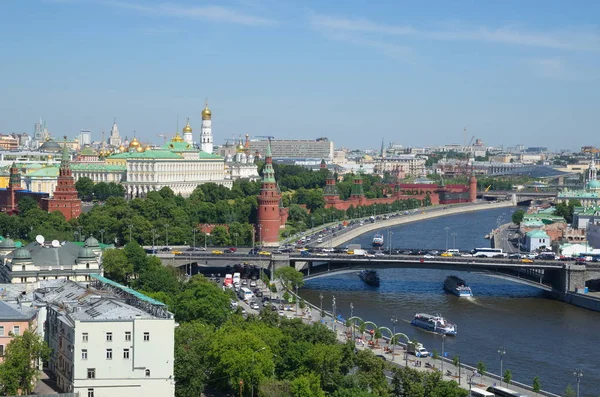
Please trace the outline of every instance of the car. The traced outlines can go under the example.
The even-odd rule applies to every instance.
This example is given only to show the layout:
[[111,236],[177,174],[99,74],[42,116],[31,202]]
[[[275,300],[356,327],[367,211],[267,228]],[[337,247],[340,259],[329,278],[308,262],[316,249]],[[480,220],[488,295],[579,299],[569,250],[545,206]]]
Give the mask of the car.
[[244,279],[241,280],[241,285],[244,285],[242,286],[248,285],[248,280],[244,278]]
[[252,280],[251,280],[249,285],[251,286],[249,287],[256,287],[257,285],[256,281]]
[[222,255],[223,253],[223,251],[219,250],[212,250],[212,254],[217,255]]
[[250,304],[250,308],[255,310],[259,310],[260,308],[260,306],[255,302],[251,302]]
[[259,298],[262,298],[263,296],[263,292],[259,290],[258,290],[254,292],[254,295]]
[[329,254],[325,252],[319,252],[314,255],[324,257],[329,256]]
[[169,247],[163,247],[159,250],[163,252],[167,252],[171,251],[171,248]]
[[259,250],[258,255],[265,256],[270,256],[271,254],[271,252],[267,251],[260,251]]
[[229,247],[228,250],[233,253],[237,252],[237,248],[235,247]]
[[459,255],[462,257],[473,257],[473,255],[469,253],[464,253]]
[[374,255],[377,256],[385,256],[385,253],[381,251],[376,251]]
[[186,250],[187,251],[193,251],[191,252],[198,251],[206,251],[206,248],[204,247],[191,247]]
[[245,308],[242,307],[241,309],[241,313],[242,315],[246,315],[247,313],[245,309]]
[[231,308],[234,309],[238,307],[238,302],[233,300],[231,300]]
[[453,253],[449,252],[444,252],[440,254],[440,256],[445,257],[453,257]]
[[521,263],[531,263],[535,262],[533,260],[528,258],[523,258],[525,259],[521,259]]
[[435,257],[435,256],[428,254],[427,254],[423,256],[423,258],[428,259],[434,259]]
[[256,247],[254,248],[252,248],[248,253],[248,255],[258,255],[259,251],[260,253],[260,248]]
[[517,253],[512,254],[508,255],[508,258],[511,259],[521,259],[521,255]]
[[171,250],[172,254],[176,255],[180,255],[184,253],[183,252],[178,250],[172,250],[172,252]]

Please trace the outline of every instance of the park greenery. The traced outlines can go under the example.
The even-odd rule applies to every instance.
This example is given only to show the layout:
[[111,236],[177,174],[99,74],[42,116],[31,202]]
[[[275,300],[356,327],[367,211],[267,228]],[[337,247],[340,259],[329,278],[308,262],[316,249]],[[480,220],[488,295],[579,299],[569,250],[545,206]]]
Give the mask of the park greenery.
[[[250,315],[246,318],[230,306],[232,292],[201,276],[183,277],[172,268],[162,266],[157,258],[146,255],[143,249],[134,240],[121,250],[107,250],[104,257],[111,259],[105,265],[106,276],[134,288],[166,304],[179,324],[175,332],[175,376],[177,397],[196,397],[207,388],[217,393],[250,396],[254,387],[255,396],[307,397],[311,396],[358,397],[369,396],[392,397],[435,396],[464,397],[468,392],[459,388],[455,381],[443,381],[438,374],[425,374],[411,369],[395,370],[391,385],[387,380],[384,371],[389,370],[388,364],[369,351],[355,351],[354,342],[337,343],[336,334],[320,323],[305,324],[299,319],[288,319],[269,309],[263,310],[258,316]],[[297,270],[291,269],[276,273],[289,287],[302,286]]]
[[42,339],[35,331],[29,330],[25,330],[22,335],[9,335],[14,337],[6,346],[4,353],[3,361],[0,365],[0,391],[1,395],[29,395],[33,390],[39,378],[38,364],[49,359],[50,353],[50,349]]

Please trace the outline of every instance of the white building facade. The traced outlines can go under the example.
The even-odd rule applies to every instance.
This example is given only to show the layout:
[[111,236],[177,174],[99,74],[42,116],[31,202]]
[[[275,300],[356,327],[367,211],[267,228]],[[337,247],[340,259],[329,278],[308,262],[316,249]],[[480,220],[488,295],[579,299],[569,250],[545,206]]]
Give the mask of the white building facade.
[[83,397],[174,397],[174,332],[175,324],[173,316],[162,303],[131,290],[101,276],[95,276],[88,287],[68,281],[34,292],[35,305],[45,305],[47,311],[43,336],[53,351],[48,366],[56,376],[58,387],[65,392],[77,393]]
[[212,131],[211,112],[208,107],[207,102],[202,112],[202,117],[201,140],[201,150],[206,153],[213,154],[213,140]]

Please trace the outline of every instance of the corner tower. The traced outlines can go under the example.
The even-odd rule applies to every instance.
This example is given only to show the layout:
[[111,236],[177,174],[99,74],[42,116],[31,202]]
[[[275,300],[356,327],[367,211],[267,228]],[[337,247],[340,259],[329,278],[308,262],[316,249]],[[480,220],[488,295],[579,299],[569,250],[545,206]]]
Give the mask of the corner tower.
[[272,164],[272,157],[270,144],[269,140],[267,147],[265,158],[265,165],[263,171],[262,187],[258,199],[258,210],[256,235],[258,238],[258,243],[265,246],[279,246],[279,230],[281,225],[280,204],[281,195],[278,188],[275,178],[274,170]]
[[200,143],[201,141],[201,151],[208,153],[213,153],[213,139],[212,132],[211,119],[212,115],[209,109],[206,101],[205,106],[202,112],[202,117],[201,138]]
[[78,196],[70,166],[70,156],[65,135],[61,162],[56,187],[52,198],[47,199],[47,208],[48,212],[59,211],[64,215],[67,221],[73,218],[77,218],[81,212],[81,201]]

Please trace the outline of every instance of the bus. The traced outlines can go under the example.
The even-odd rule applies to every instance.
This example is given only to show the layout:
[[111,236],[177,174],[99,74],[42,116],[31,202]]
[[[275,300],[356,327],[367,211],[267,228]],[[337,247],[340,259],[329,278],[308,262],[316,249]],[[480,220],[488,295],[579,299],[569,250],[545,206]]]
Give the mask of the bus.
[[491,386],[487,388],[487,391],[493,393],[494,396],[499,397],[528,397],[525,395],[517,392],[504,387],[496,386]]
[[502,251],[504,250],[497,248],[476,248],[471,251],[471,253],[476,257],[485,257],[489,258],[500,257],[507,257],[507,254]]
[[246,287],[241,287],[238,293],[239,297],[239,298],[247,302],[251,300],[254,296],[253,292],[248,288]]
[[470,397],[494,397],[496,396],[492,393],[482,389],[476,388],[471,388]]

